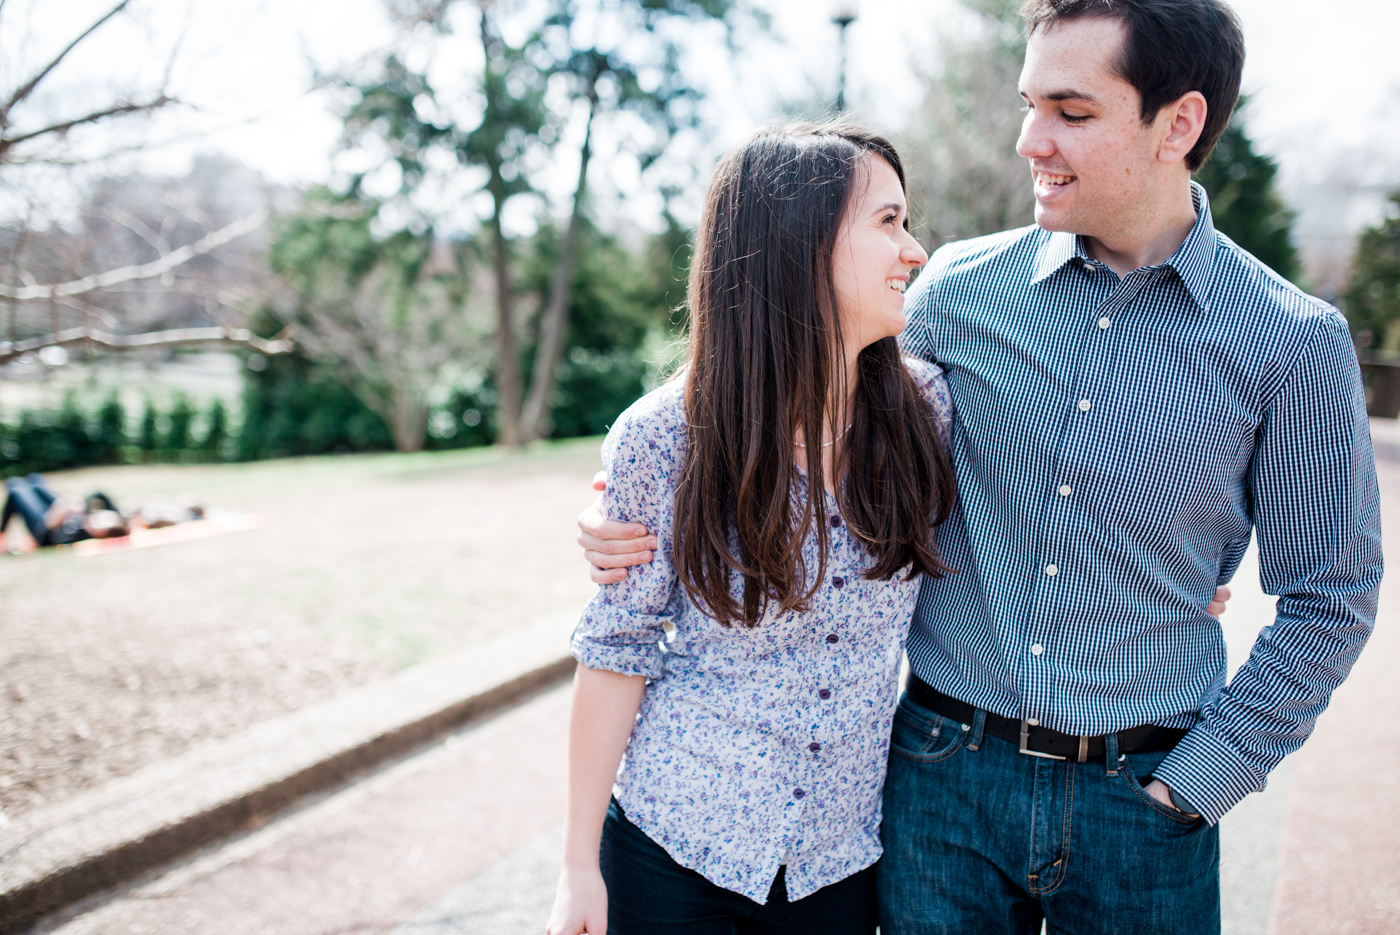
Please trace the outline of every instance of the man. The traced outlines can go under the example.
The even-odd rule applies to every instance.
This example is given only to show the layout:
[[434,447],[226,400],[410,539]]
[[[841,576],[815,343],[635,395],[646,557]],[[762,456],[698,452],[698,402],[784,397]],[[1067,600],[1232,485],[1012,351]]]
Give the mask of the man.
[[[924,585],[907,647],[913,676],[895,723],[885,797],[881,927],[887,934],[1036,932],[1203,933],[1219,931],[1218,820],[1304,740],[1371,632],[1382,568],[1378,491],[1357,363],[1345,323],[1336,310],[1300,293],[1214,229],[1205,193],[1189,179],[1224,130],[1238,95],[1244,45],[1235,16],[1220,0],[1029,0],[1023,9],[1030,37],[1019,89],[1028,109],[1017,151],[1031,162],[1037,226],[947,246],[936,253],[909,295],[904,348],[945,366],[958,415],[952,450],[962,500],[938,539],[946,561],[960,572]],[[1223,638],[1206,602],[1236,569],[1254,531],[1264,589],[1279,596],[1276,618],[1227,687]],[[622,532],[587,513],[579,520],[594,564],[621,564],[599,540]]]

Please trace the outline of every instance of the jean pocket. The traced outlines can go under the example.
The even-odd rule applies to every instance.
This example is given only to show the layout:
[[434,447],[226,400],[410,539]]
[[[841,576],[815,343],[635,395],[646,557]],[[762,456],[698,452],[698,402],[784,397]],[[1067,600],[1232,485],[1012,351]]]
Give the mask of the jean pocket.
[[1169,819],[1184,827],[1191,827],[1203,820],[1200,815],[1187,813],[1171,805],[1161,803],[1148,793],[1146,787],[1152,781],[1150,776],[1141,780],[1130,764],[1128,757],[1119,762],[1118,777],[1128,788],[1131,795],[1141,803],[1149,807],[1159,815]]
[[938,762],[951,756],[965,745],[968,732],[961,723],[930,712],[924,714],[913,711],[907,706],[901,705],[895,715],[891,739],[891,753],[916,762],[927,763]]

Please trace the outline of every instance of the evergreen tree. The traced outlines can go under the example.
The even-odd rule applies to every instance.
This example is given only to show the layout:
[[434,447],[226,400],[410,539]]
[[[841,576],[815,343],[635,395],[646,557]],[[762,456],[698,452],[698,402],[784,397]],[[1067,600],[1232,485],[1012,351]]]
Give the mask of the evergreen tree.
[[160,446],[158,416],[153,401],[147,397],[140,425],[138,443],[143,455],[143,461],[156,461]]
[[208,413],[208,425],[203,439],[200,445],[206,459],[215,461],[222,460],[222,449],[229,436],[227,422],[227,413],[222,399],[216,397]]
[[165,440],[165,447],[169,453],[168,457],[172,460],[180,460],[181,454],[191,447],[193,421],[196,415],[195,410],[187,396],[182,393],[177,393],[168,416],[168,427]]
[[100,463],[120,463],[123,459],[123,449],[128,443],[125,424],[125,413],[117,393],[113,392],[101,406],[97,414],[97,439],[99,450],[98,456]]
[[1294,281],[1298,274],[1297,254],[1291,240],[1292,212],[1286,209],[1275,187],[1278,168],[1271,158],[1255,152],[1243,126],[1242,113],[1246,100],[1242,97],[1229,125],[1206,163],[1195,175],[1209,195],[1213,220],[1216,227],[1284,278]]
[[[1400,352],[1400,216],[1392,217],[1362,233],[1358,240],[1347,290],[1344,296],[1344,308],[1358,346]],[[1400,208],[1400,190],[1391,196],[1391,202]]]

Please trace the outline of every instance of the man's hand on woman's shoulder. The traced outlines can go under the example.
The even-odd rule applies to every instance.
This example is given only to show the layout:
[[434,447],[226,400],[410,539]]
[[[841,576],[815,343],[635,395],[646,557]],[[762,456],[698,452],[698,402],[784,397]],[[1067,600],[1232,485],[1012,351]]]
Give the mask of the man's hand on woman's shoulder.
[[[584,550],[585,559],[591,564],[590,577],[596,584],[610,584],[625,580],[628,567],[652,562],[658,542],[646,527],[637,523],[622,523],[605,520],[601,508],[602,498],[600,497],[579,515],[577,522],[580,532],[577,541]],[[600,492],[606,489],[607,473],[600,471],[594,477],[593,488]]]

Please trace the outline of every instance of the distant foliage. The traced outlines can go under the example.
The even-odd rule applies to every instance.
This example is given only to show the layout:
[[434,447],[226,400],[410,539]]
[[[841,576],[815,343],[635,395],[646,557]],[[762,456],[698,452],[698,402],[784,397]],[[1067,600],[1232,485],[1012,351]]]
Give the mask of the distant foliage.
[[957,239],[979,236],[1032,223],[1034,203],[1028,166],[1015,150],[1022,119],[1017,87],[1026,45],[1024,23],[1019,14],[1020,0],[960,0],[960,7],[949,20],[962,20],[966,30],[949,29],[939,38],[937,61],[942,62],[940,71],[928,80],[928,91],[918,111],[905,153],[916,215],[924,242],[932,248]]
[[1297,253],[1291,239],[1293,213],[1286,208],[1275,187],[1278,168],[1272,159],[1256,152],[1244,129],[1242,115],[1246,101],[1242,98],[1240,104],[1207,163],[1195,175],[1209,195],[1213,221],[1216,227],[1284,278],[1295,281],[1299,273]]
[[130,431],[129,415],[115,393],[89,406],[74,394],[68,394],[58,408],[27,409],[8,421],[0,421],[0,477],[97,465],[150,462],[190,463],[233,459],[238,452],[228,444],[228,417],[222,401],[216,399],[205,413],[195,401],[178,395],[164,412],[150,399],[146,399],[134,432]]
[[[1363,232],[1358,240],[1347,290],[1344,297],[1344,308],[1358,346],[1400,352],[1400,216],[1395,216]],[[1395,192],[1389,200],[1400,209],[1400,192]]]
[[[656,377],[656,364],[645,357],[647,347],[665,345],[678,329],[672,310],[682,303],[690,248],[688,235],[675,224],[634,251],[584,220],[578,235],[581,248],[569,295],[568,333],[549,412],[550,437],[560,438],[603,433],[626,407],[647,390]],[[393,450],[394,442],[386,422],[350,390],[346,371],[329,363],[294,354],[275,358],[251,357],[256,369],[246,370],[242,431],[237,443],[242,460],[325,453]],[[493,367],[468,366],[429,393],[424,448],[439,449],[495,444],[500,436],[499,394]],[[548,224],[523,245],[513,290],[542,308],[559,255],[561,239],[558,229]],[[272,335],[287,324],[277,313],[266,308],[253,323],[259,334]],[[518,349],[524,379],[538,356],[532,340]],[[358,239],[346,245],[371,249]],[[485,353],[473,353],[471,361],[486,359]]]

